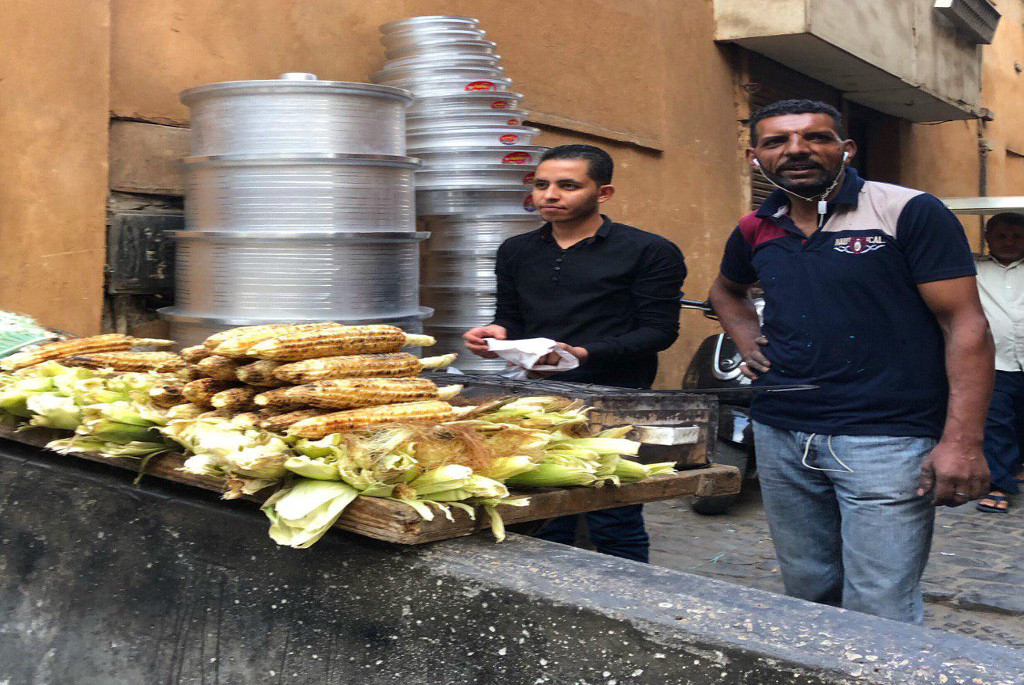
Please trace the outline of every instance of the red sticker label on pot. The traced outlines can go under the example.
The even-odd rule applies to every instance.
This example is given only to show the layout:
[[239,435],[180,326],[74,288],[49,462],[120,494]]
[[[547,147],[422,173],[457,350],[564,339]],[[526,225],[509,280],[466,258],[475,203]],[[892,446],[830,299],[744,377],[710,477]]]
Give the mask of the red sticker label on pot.
[[528,196],[524,199],[523,206],[524,210],[528,212],[536,212],[536,207],[532,199],[532,196]]
[[509,164],[522,165],[532,162],[532,154],[525,152],[514,152],[508,154],[503,157],[502,162],[504,164]]
[[517,118],[513,117],[507,120],[507,125],[517,126],[521,124],[521,120]]
[[533,183],[535,176],[535,172],[530,172],[525,175],[522,182],[525,184],[529,184]]
[[468,83],[465,87],[465,91],[491,91],[496,90],[496,86],[492,81],[481,80]]
[[501,110],[508,109],[510,105],[509,101],[503,100],[495,100],[490,105],[492,109]]
[[515,134],[505,134],[500,137],[499,140],[502,144],[507,145],[513,145],[517,143],[519,139],[519,136]]

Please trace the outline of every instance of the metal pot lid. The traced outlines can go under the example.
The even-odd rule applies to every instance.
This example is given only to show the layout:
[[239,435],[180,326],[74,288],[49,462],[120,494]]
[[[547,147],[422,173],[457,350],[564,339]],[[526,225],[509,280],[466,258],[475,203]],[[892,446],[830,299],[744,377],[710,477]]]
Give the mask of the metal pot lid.
[[522,152],[534,154],[540,154],[551,148],[540,146],[494,146],[454,147],[416,147],[416,155],[429,154],[434,154],[448,156],[462,154],[467,154],[482,153],[482,154],[502,152],[506,154],[513,152]]
[[[510,125],[490,125],[486,124],[469,126],[464,124],[459,124],[447,126],[442,123],[436,126],[407,131],[407,135],[425,136],[436,131],[442,131],[446,134],[458,133],[463,134],[482,134],[503,132],[508,133],[523,133],[535,135],[540,134],[540,129],[534,127]],[[506,145],[505,149],[510,149]]]
[[169,232],[170,236],[177,240],[211,240],[219,242],[243,242],[269,240],[274,241],[320,241],[373,243],[388,242],[416,242],[428,239],[430,232],[373,231],[359,232],[313,231],[273,231],[251,230],[179,230]]
[[543,219],[537,218],[537,215],[522,214],[463,214],[444,215],[432,215],[428,218],[426,218],[427,222],[432,223],[436,221],[454,223],[463,223],[483,221],[529,221],[540,225],[546,222]]
[[465,53],[460,55],[445,54],[441,55],[430,55],[414,56],[386,61],[381,68],[381,73],[438,65],[449,65],[455,62],[480,63],[500,65],[502,59],[500,55],[492,53]]
[[181,160],[182,164],[192,166],[208,165],[213,166],[268,166],[286,164],[373,166],[387,166],[414,169],[420,166],[419,158],[393,155],[317,153],[269,153],[257,154],[237,153],[233,154],[194,156],[186,157]]
[[406,26],[418,26],[418,25],[449,21],[464,23],[474,26],[478,26],[479,20],[473,17],[458,15],[424,15],[388,22],[380,26],[380,31],[383,33],[394,31]]
[[456,168],[434,168],[422,169],[417,172],[417,176],[426,175],[455,174],[462,175],[466,173],[475,173],[486,174],[492,172],[497,172],[510,174],[518,172],[524,174],[533,172],[525,170],[529,168],[525,165],[492,164],[490,165],[484,165],[464,166]]
[[283,74],[277,79],[236,81],[220,82],[198,86],[181,91],[179,98],[182,103],[189,106],[196,101],[210,95],[223,95],[265,93],[309,93],[320,94],[324,93],[388,97],[409,104],[414,97],[411,93],[403,89],[385,85],[356,82],[334,81],[320,81],[312,74],[296,72]]
[[[263,319],[256,319],[245,317],[236,317],[206,316],[179,311],[174,307],[166,307],[157,310],[161,318],[172,322],[189,323],[212,327],[221,325],[240,326],[257,325],[282,321],[282,317],[274,317]],[[396,315],[392,314],[379,317],[326,317],[312,318],[300,317],[289,321],[297,323],[336,322],[343,324],[361,322],[370,319],[379,319],[378,323],[390,323],[403,320],[414,319],[426,319],[434,315],[434,308],[420,306],[414,313]]]
[[414,100],[417,106],[423,105],[424,106],[448,104],[460,104],[476,100],[491,99],[510,99],[521,100],[524,96],[520,93],[509,91],[478,91],[453,94],[419,97]]
[[[393,54],[399,54],[406,56],[410,53],[431,52],[438,50],[448,52],[457,52],[459,48],[485,48],[492,51],[498,47],[496,42],[484,39],[469,39],[459,38],[455,39],[425,41],[412,45],[406,45],[385,50],[389,57]],[[401,57],[392,57],[397,60]]]

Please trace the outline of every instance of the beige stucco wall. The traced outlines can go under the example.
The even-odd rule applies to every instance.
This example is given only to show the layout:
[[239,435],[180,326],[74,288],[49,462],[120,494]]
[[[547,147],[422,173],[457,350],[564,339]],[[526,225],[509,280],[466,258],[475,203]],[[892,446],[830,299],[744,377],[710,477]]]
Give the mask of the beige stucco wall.
[[81,334],[98,333],[102,304],[103,268],[105,249],[105,203],[107,192],[107,159],[109,44],[109,2],[105,0],[8,0],[0,5],[0,103],[0,138],[3,142],[4,160],[0,167],[0,308],[31,314],[46,324]]

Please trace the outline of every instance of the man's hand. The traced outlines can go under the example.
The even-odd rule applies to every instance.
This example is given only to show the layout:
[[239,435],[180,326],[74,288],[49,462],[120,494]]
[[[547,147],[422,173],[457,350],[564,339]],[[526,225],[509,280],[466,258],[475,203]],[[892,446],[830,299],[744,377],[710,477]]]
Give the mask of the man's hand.
[[491,338],[502,340],[507,340],[507,332],[505,328],[501,326],[492,324],[487,326],[473,328],[463,334],[464,343],[466,348],[473,353],[483,358],[490,359],[494,359],[498,357],[496,354],[488,350],[486,339]]
[[757,378],[759,373],[763,373],[768,371],[770,367],[770,362],[759,348],[768,345],[768,339],[762,335],[755,338],[752,341],[743,343],[737,340],[733,340],[742,357],[743,361],[740,366],[741,373],[747,377],[753,380]]
[[933,491],[933,502],[937,507],[942,505],[954,507],[983,496],[989,489],[990,474],[980,443],[966,444],[943,440],[939,442],[922,464],[920,487],[917,492],[919,497]]
[[[578,359],[581,365],[586,362],[588,356],[588,352],[584,347],[572,346],[566,343],[558,342],[557,345],[562,349],[567,351]],[[538,360],[536,365],[557,365],[561,359],[556,352],[551,352]],[[531,371],[527,374],[529,378],[545,378],[557,372],[551,371]]]

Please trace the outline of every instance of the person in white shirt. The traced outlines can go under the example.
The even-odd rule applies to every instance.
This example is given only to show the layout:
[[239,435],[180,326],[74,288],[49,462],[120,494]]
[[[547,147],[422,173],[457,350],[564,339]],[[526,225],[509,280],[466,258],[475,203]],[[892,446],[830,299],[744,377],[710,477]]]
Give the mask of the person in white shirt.
[[984,451],[991,473],[991,492],[976,505],[979,511],[997,513],[1006,513],[1022,482],[1020,477],[1024,459],[1024,214],[1005,213],[992,216],[986,224],[986,238],[990,253],[977,259],[977,281],[983,307],[990,324],[995,343],[995,387],[985,427]]

